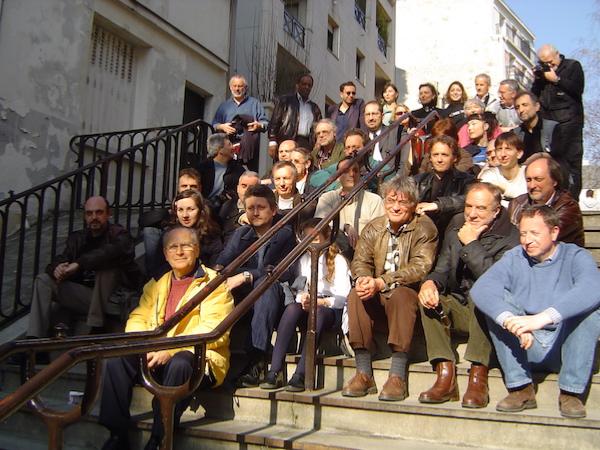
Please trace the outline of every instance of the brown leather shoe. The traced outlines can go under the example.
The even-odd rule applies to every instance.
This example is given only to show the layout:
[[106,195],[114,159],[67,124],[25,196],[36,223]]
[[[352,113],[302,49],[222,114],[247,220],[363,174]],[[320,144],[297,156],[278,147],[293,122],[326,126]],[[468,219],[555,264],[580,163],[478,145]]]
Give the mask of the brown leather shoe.
[[424,403],[442,403],[448,401],[457,401],[459,398],[459,393],[456,378],[456,367],[454,362],[450,361],[442,361],[437,363],[436,370],[437,378],[433,386],[428,390],[419,394],[419,402]]
[[506,397],[499,402],[496,407],[496,411],[507,412],[517,412],[522,411],[525,409],[530,409],[537,408],[537,404],[535,396],[535,391],[532,384],[530,384],[520,389],[510,392]]
[[401,401],[405,399],[408,395],[406,382],[400,376],[396,375],[390,375],[388,379],[384,385],[382,390],[379,396],[379,400],[384,401]]
[[353,378],[345,385],[342,391],[342,395],[348,397],[360,397],[365,396],[368,394],[372,394],[377,393],[377,388],[373,377],[361,372],[357,372]]
[[580,399],[578,395],[574,394],[561,392],[559,396],[559,408],[561,416],[568,418],[582,418],[586,417],[586,411],[585,407],[583,403]]
[[488,375],[488,367],[481,365],[472,365],[470,370],[467,390],[462,399],[462,407],[469,408],[483,408],[487,406],[489,402]]

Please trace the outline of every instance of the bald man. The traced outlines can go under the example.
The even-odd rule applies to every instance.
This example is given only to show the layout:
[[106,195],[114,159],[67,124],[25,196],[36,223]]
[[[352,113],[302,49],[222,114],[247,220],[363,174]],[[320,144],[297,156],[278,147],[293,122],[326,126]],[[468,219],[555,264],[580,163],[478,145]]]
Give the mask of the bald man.
[[[56,301],[63,311],[72,316],[85,317],[87,326],[91,328],[100,328],[104,326],[106,313],[120,314],[119,304],[116,311],[109,301],[111,295],[118,286],[124,286],[134,290],[138,287],[141,277],[135,261],[134,243],[128,231],[120,225],[110,223],[111,211],[105,198],[99,196],[89,197],[84,206],[85,229],[70,233],[67,239],[64,251],[48,265],[45,272],[38,275],[34,281],[27,337],[49,337],[52,321],[51,314],[53,307],[52,302]],[[60,318],[63,322],[66,316],[61,315]]]
[[539,64],[534,68],[535,79],[531,91],[540,98],[542,118],[557,121],[556,133],[562,150],[560,155],[552,154],[563,166],[568,167],[569,183],[569,190],[574,198],[578,198],[581,187],[583,144],[582,133],[584,121],[584,113],[582,97],[585,83],[583,70],[581,65],[578,61],[571,59],[566,59],[553,45],[545,44],[538,51]]

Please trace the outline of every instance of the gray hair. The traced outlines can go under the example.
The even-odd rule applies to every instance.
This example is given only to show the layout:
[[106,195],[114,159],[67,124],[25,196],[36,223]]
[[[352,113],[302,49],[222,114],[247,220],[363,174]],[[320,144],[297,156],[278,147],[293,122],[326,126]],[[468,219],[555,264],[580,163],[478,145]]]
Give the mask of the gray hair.
[[337,130],[337,127],[334,121],[328,118],[324,118],[315,123],[313,128],[316,132],[316,127],[320,124],[327,124],[331,126],[334,134],[336,134]]
[[416,204],[418,201],[418,192],[417,185],[413,177],[408,177],[397,175],[389,180],[383,183],[380,188],[380,195],[384,198],[392,191],[397,191],[406,194],[411,201]]
[[179,225],[172,228],[165,232],[163,236],[163,248],[167,248],[168,245],[172,239],[172,235],[176,232],[182,231],[187,232],[191,240],[195,245],[199,245],[198,233],[196,229],[192,227],[186,227]]
[[479,73],[481,74],[476,75],[475,80],[476,82],[477,78],[481,78],[485,79],[488,85],[491,86],[491,78],[488,74],[484,73]]
[[247,81],[244,75],[238,74],[233,74],[230,79],[228,84],[231,84],[231,81],[235,79],[237,79],[242,80],[245,86],[247,86]]
[[519,86],[517,81],[513,79],[505,79],[500,82],[500,85],[508,86],[511,91],[516,92],[519,90]]
[[467,100],[466,100],[463,108],[466,109],[468,105],[475,105],[479,107],[482,111],[482,113],[485,109],[485,106],[483,102],[477,98],[472,98]]
[[218,151],[223,148],[225,144],[225,140],[228,139],[227,135],[224,133],[215,133],[208,137],[207,142],[207,153],[208,157],[213,158],[217,155]]
[[240,176],[240,178],[243,177],[254,177],[260,179],[260,177],[258,173],[254,171],[249,170],[245,170]]

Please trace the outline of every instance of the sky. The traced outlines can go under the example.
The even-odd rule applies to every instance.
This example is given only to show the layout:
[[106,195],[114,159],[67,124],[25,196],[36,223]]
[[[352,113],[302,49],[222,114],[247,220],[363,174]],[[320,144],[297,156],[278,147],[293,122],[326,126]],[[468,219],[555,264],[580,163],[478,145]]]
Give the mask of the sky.
[[503,0],[513,10],[536,37],[534,45],[536,49],[546,43],[551,43],[562,53],[567,57],[573,57],[577,49],[582,47],[593,36],[598,37],[600,24],[593,21],[593,11],[600,11],[600,3],[596,0]]

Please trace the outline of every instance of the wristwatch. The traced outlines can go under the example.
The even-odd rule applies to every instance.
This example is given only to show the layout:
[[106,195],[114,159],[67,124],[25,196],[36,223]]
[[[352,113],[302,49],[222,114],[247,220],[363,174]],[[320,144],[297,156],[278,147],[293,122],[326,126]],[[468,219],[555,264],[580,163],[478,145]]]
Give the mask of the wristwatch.
[[251,283],[252,281],[252,275],[249,271],[245,271],[243,272],[244,278],[244,282],[247,283]]

